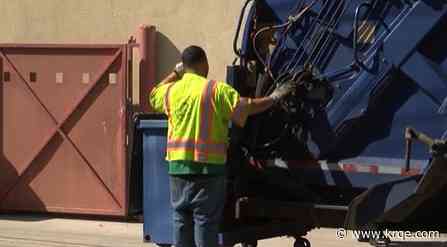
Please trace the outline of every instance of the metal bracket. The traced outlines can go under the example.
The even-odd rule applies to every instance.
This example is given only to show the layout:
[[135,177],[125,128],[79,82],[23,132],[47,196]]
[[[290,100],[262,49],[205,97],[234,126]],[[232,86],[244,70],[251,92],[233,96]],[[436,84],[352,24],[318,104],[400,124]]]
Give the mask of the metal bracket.
[[360,11],[365,8],[368,12],[372,7],[371,3],[367,2],[364,2],[357,7],[355,12],[353,28],[353,42],[354,64],[360,68],[361,68],[368,72],[371,72],[371,69],[366,66],[361,60],[359,56],[358,39],[359,19]]
[[410,160],[411,160],[411,156],[413,140],[416,140],[428,146],[431,154],[434,156],[441,156],[446,154],[447,152],[447,143],[445,140],[433,139],[430,137],[421,132],[416,131],[412,128],[409,127],[405,129],[406,151],[405,155],[406,163],[406,171],[409,171],[411,167]]

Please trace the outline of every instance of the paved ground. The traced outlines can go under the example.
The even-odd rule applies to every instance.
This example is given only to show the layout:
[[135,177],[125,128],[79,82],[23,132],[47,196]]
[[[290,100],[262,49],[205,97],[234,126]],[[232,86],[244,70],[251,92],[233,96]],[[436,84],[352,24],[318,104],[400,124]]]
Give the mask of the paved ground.
[[[0,216],[0,246],[3,247],[151,247],[154,245],[142,243],[142,224],[134,223],[126,223],[102,221],[95,221],[64,219],[35,217],[31,216]],[[311,232],[308,238],[312,243],[312,247],[343,247],[356,246],[361,247],[370,245],[358,243],[348,238],[345,240],[337,240],[335,229],[321,229]],[[293,246],[293,240],[289,238],[278,238],[274,239],[261,241],[259,246],[264,247],[284,247]]]

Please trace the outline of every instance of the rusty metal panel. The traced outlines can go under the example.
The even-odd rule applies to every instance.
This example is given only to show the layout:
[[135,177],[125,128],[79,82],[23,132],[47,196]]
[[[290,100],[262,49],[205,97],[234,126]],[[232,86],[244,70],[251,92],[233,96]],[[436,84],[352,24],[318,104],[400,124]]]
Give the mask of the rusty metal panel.
[[0,48],[0,95],[1,99],[0,118],[0,211],[26,211],[116,215],[121,216],[127,214],[127,184],[126,129],[128,77],[127,72],[127,45],[38,45],[2,44]]

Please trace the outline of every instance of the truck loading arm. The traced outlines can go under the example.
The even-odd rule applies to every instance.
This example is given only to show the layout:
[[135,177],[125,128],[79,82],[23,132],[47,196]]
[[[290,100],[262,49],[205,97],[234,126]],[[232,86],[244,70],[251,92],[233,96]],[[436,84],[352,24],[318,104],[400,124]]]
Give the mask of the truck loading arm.
[[[446,156],[447,152],[447,143],[443,140],[435,140],[428,136],[411,128],[406,128],[405,135],[407,142],[407,147],[411,147],[408,142],[413,140],[417,140],[428,146],[432,157],[431,161],[429,165],[422,175],[414,176],[391,182],[378,185],[363,193],[353,200],[350,206],[345,222],[347,229],[363,229],[382,224],[395,223],[402,223],[424,203],[438,195],[445,190],[447,183],[447,160]],[[411,153],[407,152],[407,159],[411,159]]]

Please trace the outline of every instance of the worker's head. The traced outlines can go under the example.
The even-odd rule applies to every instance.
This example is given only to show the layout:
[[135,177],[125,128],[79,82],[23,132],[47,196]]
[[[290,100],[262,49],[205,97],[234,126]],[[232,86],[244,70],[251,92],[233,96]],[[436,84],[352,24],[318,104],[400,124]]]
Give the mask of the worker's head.
[[186,72],[189,72],[197,74],[201,76],[206,77],[208,76],[209,68],[207,57],[205,52],[201,47],[195,46],[189,46],[183,51],[182,56],[182,62]]

